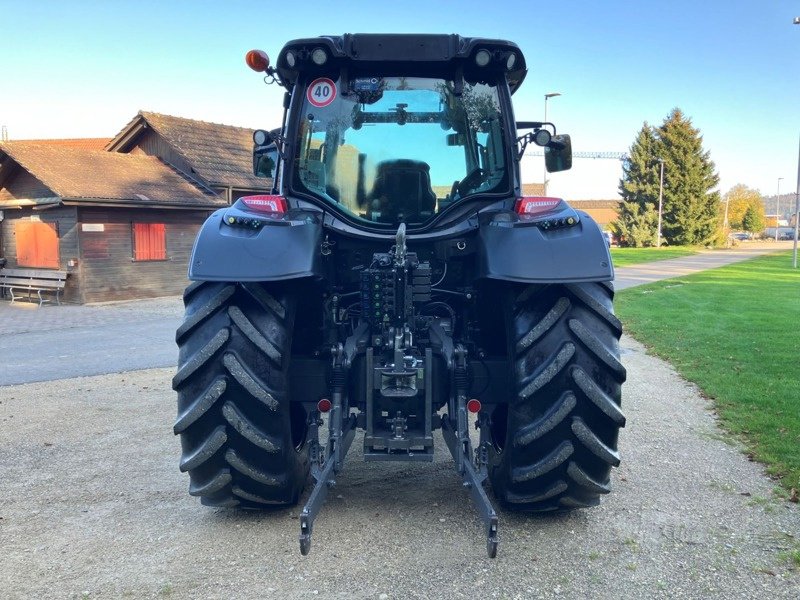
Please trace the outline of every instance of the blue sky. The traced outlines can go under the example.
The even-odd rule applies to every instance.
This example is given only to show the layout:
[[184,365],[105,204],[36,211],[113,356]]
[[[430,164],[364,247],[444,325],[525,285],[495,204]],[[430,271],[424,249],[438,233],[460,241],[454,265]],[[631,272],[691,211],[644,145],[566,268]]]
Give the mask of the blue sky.
[[[340,0],[336,2],[174,1],[36,1],[0,0],[0,125],[6,125],[10,139],[112,136],[141,109],[236,125],[271,128],[280,122],[281,88],[266,85],[243,65],[244,52],[258,46],[274,57],[287,39],[348,32],[439,32],[510,39],[521,45],[529,67],[528,78],[515,97],[517,119],[542,118],[544,93],[561,92],[548,104],[548,116],[562,132],[571,133],[576,151],[626,151],[644,122],[658,125],[674,106],[682,109],[698,127],[720,175],[722,193],[738,182],[774,195],[780,176],[782,194],[796,188],[800,125],[800,26],[791,23],[800,13],[800,0],[537,1],[409,0],[399,3]],[[614,197],[620,172],[617,161],[576,159],[574,170],[552,175],[550,192],[568,198]],[[525,181],[542,181],[541,159],[531,158],[524,163]]]

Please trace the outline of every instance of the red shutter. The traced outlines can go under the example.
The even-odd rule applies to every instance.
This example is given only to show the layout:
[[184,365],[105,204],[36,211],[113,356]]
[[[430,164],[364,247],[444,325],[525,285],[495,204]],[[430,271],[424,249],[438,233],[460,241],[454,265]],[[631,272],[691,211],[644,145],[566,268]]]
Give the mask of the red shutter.
[[166,260],[166,254],[165,225],[153,223],[133,223],[134,237],[134,259],[137,261],[160,260]]
[[165,224],[151,224],[150,228],[151,250],[151,260],[162,260],[166,259],[166,251],[165,228]]

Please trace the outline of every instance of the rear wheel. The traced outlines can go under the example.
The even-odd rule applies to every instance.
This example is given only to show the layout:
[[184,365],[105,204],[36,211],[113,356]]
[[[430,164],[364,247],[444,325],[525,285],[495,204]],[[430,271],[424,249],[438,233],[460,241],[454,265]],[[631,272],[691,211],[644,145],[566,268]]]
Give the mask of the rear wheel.
[[179,350],[179,367],[172,386],[178,393],[178,417],[173,431],[181,437],[182,453],[180,469],[190,474],[190,495],[199,496],[204,505],[261,508],[271,505],[290,505],[296,503],[303,489],[308,471],[306,417],[299,404],[290,403],[287,375],[295,313],[295,297],[285,285],[275,285],[199,282],[189,286],[184,294],[185,319],[175,335]]
[[627,374],[619,359],[620,322],[613,314],[613,288],[611,284],[588,283],[530,287],[518,290],[509,303],[507,332],[514,371],[514,395],[506,406],[496,409],[492,419],[492,430],[495,447],[490,460],[490,476],[495,495],[510,509],[540,511],[586,507],[598,504],[600,495],[610,492],[610,469],[620,463],[617,448],[618,431],[626,422],[620,408],[621,388]]

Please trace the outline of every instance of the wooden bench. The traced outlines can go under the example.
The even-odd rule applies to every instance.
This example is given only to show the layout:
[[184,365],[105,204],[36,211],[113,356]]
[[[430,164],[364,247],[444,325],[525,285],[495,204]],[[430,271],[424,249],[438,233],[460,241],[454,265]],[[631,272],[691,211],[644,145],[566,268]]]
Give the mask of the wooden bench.
[[15,294],[15,290],[27,292],[27,299],[31,300],[31,293],[36,291],[39,301],[39,306],[50,300],[42,296],[42,292],[55,292],[56,303],[60,306],[60,294],[66,285],[67,271],[62,271],[24,268],[2,268],[0,272],[0,289],[9,290],[12,304],[23,295]]

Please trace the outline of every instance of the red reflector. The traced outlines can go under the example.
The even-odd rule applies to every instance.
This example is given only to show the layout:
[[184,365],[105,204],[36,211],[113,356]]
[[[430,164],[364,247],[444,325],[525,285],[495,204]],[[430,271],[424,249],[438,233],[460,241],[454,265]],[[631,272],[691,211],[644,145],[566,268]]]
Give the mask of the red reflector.
[[266,72],[269,66],[269,56],[263,51],[254,49],[247,52],[245,59],[248,66],[256,72]]
[[282,196],[276,195],[256,195],[252,196],[246,196],[239,199],[246,205],[248,209],[259,212],[272,213],[285,213],[287,208],[286,201]]
[[533,215],[546,213],[551,211],[563,201],[559,198],[545,197],[522,197],[516,200],[515,211],[521,215]]
[[330,400],[326,398],[322,398],[324,399],[319,400],[317,407],[320,412],[325,413],[329,412],[332,406],[332,404]]
[[471,413],[477,413],[481,410],[482,406],[481,402],[477,399],[470,399],[466,404],[467,410]]

